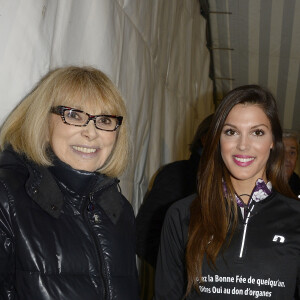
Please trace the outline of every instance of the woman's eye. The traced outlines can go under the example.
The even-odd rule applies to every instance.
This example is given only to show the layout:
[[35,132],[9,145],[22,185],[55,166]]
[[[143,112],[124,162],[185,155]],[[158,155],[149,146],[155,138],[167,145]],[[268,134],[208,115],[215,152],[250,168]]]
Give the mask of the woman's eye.
[[225,135],[230,136],[236,135],[237,134],[235,130],[231,129],[227,129],[226,131],[225,129]]
[[75,111],[68,111],[66,117],[67,115],[67,118],[71,119],[80,120],[81,118],[80,114]]
[[109,117],[101,117],[96,121],[98,122],[105,125],[109,125],[113,122],[112,121]]
[[70,111],[68,114],[68,118],[75,119],[81,118],[80,117],[76,111]]
[[255,136],[263,136],[264,135],[264,131],[260,129],[255,130],[253,133]]

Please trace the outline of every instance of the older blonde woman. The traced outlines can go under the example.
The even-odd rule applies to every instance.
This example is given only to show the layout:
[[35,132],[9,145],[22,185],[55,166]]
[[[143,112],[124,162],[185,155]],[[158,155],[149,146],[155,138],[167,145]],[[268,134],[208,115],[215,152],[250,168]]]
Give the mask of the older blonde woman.
[[124,103],[117,89],[104,73],[93,68],[67,67],[57,69],[46,75],[37,86],[12,112],[3,125],[0,136],[1,153],[0,160],[0,299],[73,299],[98,299],[130,300],[138,299],[138,286],[135,259],[135,241],[134,214],[131,206],[118,189],[118,177],[126,166],[128,155],[127,117]]

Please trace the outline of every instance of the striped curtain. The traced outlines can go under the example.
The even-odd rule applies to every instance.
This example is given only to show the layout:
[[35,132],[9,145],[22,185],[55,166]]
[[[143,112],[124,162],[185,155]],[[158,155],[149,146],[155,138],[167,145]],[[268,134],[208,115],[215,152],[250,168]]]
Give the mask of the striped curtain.
[[300,1],[292,0],[209,0],[209,10],[210,30],[211,34],[215,84],[217,97],[219,101],[226,92],[235,87],[245,84],[259,84],[267,88],[273,93],[277,100],[281,120],[283,128],[296,130],[300,132],[300,74],[299,70],[300,50]]

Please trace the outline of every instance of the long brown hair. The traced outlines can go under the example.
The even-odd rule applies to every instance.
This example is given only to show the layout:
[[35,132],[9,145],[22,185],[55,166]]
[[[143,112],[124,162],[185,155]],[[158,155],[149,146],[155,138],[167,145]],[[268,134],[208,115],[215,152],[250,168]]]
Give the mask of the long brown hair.
[[[277,111],[276,101],[270,92],[260,86],[254,85],[245,85],[237,88],[229,92],[221,102],[215,114],[211,124],[198,171],[198,193],[197,197],[193,202],[190,211],[190,216],[189,233],[186,254],[186,259],[188,279],[187,291],[186,295],[191,291],[192,287],[197,288],[202,272],[202,264],[205,257],[210,267],[216,268],[215,264],[216,258],[221,249],[228,246],[237,224],[237,207],[236,202],[230,199],[235,199],[233,186],[230,179],[230,175],[221,157],[220,144],[220,137],[226,118],[233,107],[238,104],[255,104],[262,108],[271,123],[273,139],[273,147],[267,162],[266,171],[267,178],[271,181],[274,189],[281,193],[292,197],[284,171],[283,165],[284,155],[284,146],[282,140],[282,131]],[[226,196],[224,195],[223,182],[226,184],[227,190]]]

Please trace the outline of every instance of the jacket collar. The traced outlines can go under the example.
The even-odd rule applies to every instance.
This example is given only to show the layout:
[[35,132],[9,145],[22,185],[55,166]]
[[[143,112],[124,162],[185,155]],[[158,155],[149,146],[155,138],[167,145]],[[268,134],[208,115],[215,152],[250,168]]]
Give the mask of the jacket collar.
[[[95,193],[118,182],[118,180],[113,178],[109,178],[102,174],[83,171],[74,169],[68,165],[58,160],[54,160],[54,166],[47,168],[31,164],[27,164],[30,175],[26,185],[27,192],[33,199],[39,205],[52,216],[56,218],[60,217],[64,202],[64,196],[60,189],[60,185],[66,190],[73,194],[74,198],[82,199],[76,203],[72,204],[78,207],[76,208],[81,210],[83,203],[82,198]],[[108,216],[119,216],[123,207],[119,205],[115,206],[113,202],[101,200],[99,204],[100,204]]]
[[42,209],[55,218],[59,218],[64,202],[64,197],[58,186],[58,185],[54,178],[48,170],[47,168],[40,166],[26,163],[27,170],[29,171],[29,176],[26,182],[25,187],[28,194]]
[[[27,178],[25,185],[26,192],[42,209],[55,218],[60,217],[64,202],[64,196],[59,186],[58,181],[66,188],[82,196],[90,193],[94,193],[111,185],[119,183],[116,178],[110,178],[100,174],[75,170],[68,165],[62,162],[57,159],[54,166],[48,168],[36,164],[29,160],[23,155],[16,153],[10,146],[6,150],[1,153],[0,162],[0,167],[17,170],[19,172],[26,174]],[[109,217],[114,216],[113,222],[115,224],[122,211],[122,203],[118,201],[106,201],[103,199],[99,203]]]
[[97,172],[91,172],[80,170],[73,169],[71,166],[61,161],[56,157],[52,161],[54,165],[48,168],[52,175],[67,189],[72,191],[81,196],[85,196],[89,194],[94,193],[101,189],[105,186],[114,182],[114,179],[108,177],[104,175]]
[[27,178],[25,182],[25,189],[27,193],[41,208],[52,216],[58,218],[61,212],[62,207],[64,202],[64,198],[58,186],[53,177],[50,173],[45,167],[39,166],[31,162],[22,154],[16,153],[10,145],[0,154],[0,168],[3,169],[12,170],[17,173],[21,174]]

